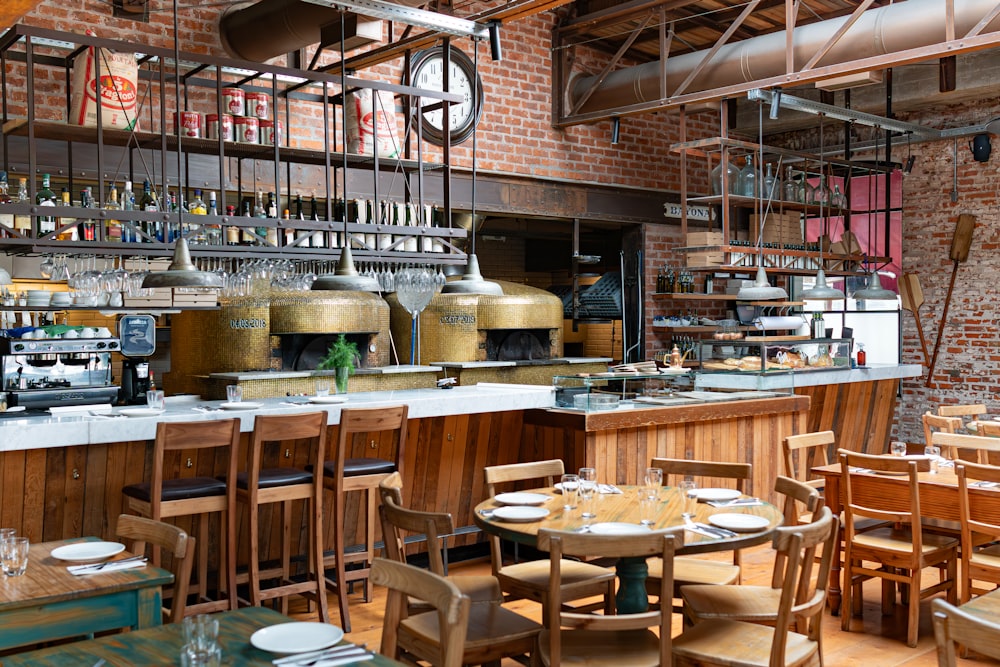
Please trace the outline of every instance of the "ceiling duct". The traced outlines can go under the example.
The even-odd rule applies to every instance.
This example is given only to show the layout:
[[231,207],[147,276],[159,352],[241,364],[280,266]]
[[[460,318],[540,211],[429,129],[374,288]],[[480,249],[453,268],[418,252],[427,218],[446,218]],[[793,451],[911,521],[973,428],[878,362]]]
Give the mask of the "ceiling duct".
[[[867,11],[843,34],[815,67],[822,67],[945,42],[946,0],[907,0]],[[708,90],[781,76],[786,73],[786,30],[723,45],[684,93]],[[577,113],[590,114],[660,100],[660,60],[612,71],[596,88]],[[797,27],[793,32],[793,54],[795,66],[800,67],[819,51],[850,17],[846,16]],[[954,3],[955,35],[965,35],[996,8],[996,0],[964,0]],[[705,57],[707,50],[668,57],[666,68],[668,93],[677,88]],[[570,109],[594,84],[598,76],[577,76],[570,84],[567,92]],[[997,31],[1000,19],[995,18],[981,32]]]
[[[338,46],[340,32],[339,25],[342,15],[341,10],[298,0],[263,0],[252,4],[235,5],[224,12],[220,20],[220,35],[223,46],[229,55],[239,59],[260,62],[321,42],[324,29],[337,36]],[[344,29],[346,39],[345,50],[352,50],[373,42],[383,40],[383,22],[347,13]]]

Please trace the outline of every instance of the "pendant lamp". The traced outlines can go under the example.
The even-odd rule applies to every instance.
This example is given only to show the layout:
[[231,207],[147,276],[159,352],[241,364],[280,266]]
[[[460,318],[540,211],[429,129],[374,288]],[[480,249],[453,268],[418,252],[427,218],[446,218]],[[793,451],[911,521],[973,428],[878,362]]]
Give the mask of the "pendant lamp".
[[[847,298],[844,292],[828,285],[823,264],[824,233],[820,238],[819,265],[813,287],[802,292],[799,298],[810,300],[834,300]],[[823,114],[820,114],[820,156],[824,154]],[[823,215],[823,202],[821,197],[819,215],[821,223],[825,222]],[[823,166],[821,166],[821,174],[823,171]]]
[[[446,294],[462,293],[469,294],[504,295],[502,288],[498,283],[486,281],[481,274],[477,257],[475,253],[476,219],[477,219],[475,207],[476,197],[477,157],[477,139],[476,126],[474,123],[472,133],[472,172],[471,195],[471,216],[472,224],[469,232],[471,236],[471,251],[467,257],[467,266],[464,274],[460,280],[447,282],[441,289],[441,293]],[[474,69],[478,70],[478,43],[474,43]],[[478,103],[476,97],[478,93],[477,87],[473,86],[473,109]]]
[[12,278],[9,272],[4,268],[0,266],[0,285],[8,285],[13,283]]
[[186,240],[182,235],[176,242],[172,261],[167,270],[148,273],[143,280],[141,288],[194,288],[206,290],[222,290],[224,281],[221,274],[200,270],[192,264],[189,248]]
[[897,297],[896,293],[891,290],[883,288],[881,284],[879,271],[875,270],[870,275],[867,287],[854,292],[853,296],[855,300],[863,301],[872,300],[895,300]]
[[320,275],[312,284],[312,290],[354,291],[381,292],[381,287],[375,278],[358,274],[353,259],[350,234],[346,230],[346,221],[345,224],[345,242],[340,255],[335,273]]

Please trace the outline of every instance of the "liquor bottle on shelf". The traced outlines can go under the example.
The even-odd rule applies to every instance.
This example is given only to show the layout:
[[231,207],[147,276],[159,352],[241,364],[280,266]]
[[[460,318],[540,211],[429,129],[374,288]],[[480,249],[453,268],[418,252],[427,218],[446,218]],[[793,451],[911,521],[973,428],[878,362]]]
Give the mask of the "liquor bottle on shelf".
[[[77,221],[75,217],[61,216],[57,216],[56,221],[57,229],[62,229],[63,231],[58,232],[56,238],[61,241],[78,240],[79,236],[75,226]],[[67,187],[63,187],[61,191],[61,203],[62,207],[69,208],[72,206],[71,195]]]
[[726,183],[729,194],[740,194],[740,169],[730,162],[725,162],[725,178],[723,178],[723,163],[721,162],[711,171],[712,191],[712,195],[721,195],[723,192],[723,184]]
[[[222,226],[214,222],[205,225],[205,235],[206,243],[212,245],[222,245]],[[215,217],[219,215],[215,191],[210,191],[207,211],[207,215]]]
[[187,211],[193,215],[208,215],[208,209],[202,197],[202,191],[199,189],[194,189],[194,198],[188,204]]
[[[310,242],[312,248],[324,248],[326,245],[324,232],[316,230],[312,233]],[[312,195],[310,200],[311,212],[310,219],[315,222],[321,221],[318,205],[315,195]],[[325,220],[326,216],[321,219]]]
[[[96,221],[88,214],[80,220],[77,226],[80,240],[91,241],[96,241]],[[91,190],[88,186],[81,191],[81,204],[82,208],[87,209],[94,208]]]
[[[26,237],[30,238],[33,236],[32,227],[32,223],[30,215],[22,214],[16,214],[14,217],[14,229]],[[27,183],[27,179],[22,177],[19,180],[18,192],[16,200],[18,203],[25,204],[30,201]]]
[[781,195],[780,188],[780,183],[773,173],[771,163],[767,163],[766,168],[766,173],[762,182],[762,197],[768,200],[775,200],[780,199]]
[[[156,212],[160,210],[160,206],[155,193],[153,191],[150,182],[144,179],[143,186],[143,190],[136,208],[140,211],[149,212]],[[148,221],[144,220],[139,224],[146,238],[152,241],[156,240],[155,225],[153,221]]]
[[[306,230],[300,229],[296,229],[294,235],[295,240],[299,242],[295,246],[301,248],[310,248],[310,233]],[[294,202],[294,219],[302,221],[305,221],[302,198],[300,194],[296,194]]]
[[[35,203],[40,206],[49,207],[55,207],[57,204],[57,199],[55,194],[50,187],[50,175],[46,173],[42,175],[42,186],[40,190],[36,192]],[[38,223],[39,235],[41,237],[50,234],[55,231],[56,227],[55,215],[40,215]]]
[[[8,175],[6,171],[0,171],[0,205],[9,204],[13,202],[9,194],[9,190]],[[14,228],[14,218],[13,214],[0,213],[0,238],[5,238],[11,235],[8,232]]]
[[839,184],[835,184],[831,198],[830,205],[832,209],[842,209],[846,208],[846,199],[840,189]]
[[[278,219],[278,205],[276,201],[274,192],[269,192],[266,210],[268,218]],[[265,237],[267,240],[267,245],[275,247],[279,246],[278,227],[267,227]]]
[[[241,238],[240,245],[247,246],[251,246],[256,245],[256,241],[250,227],[243,227],[241,230]],[[244,202],[243,217],[248,218],[254,217],[250,202],[251,201],[245,200]]]
[[[131,180],[125,180],[120,205],[121,210],[125,213],[136,210],[136,203]],[[122,242],[137,242],[142,240],[136,230],[135,222],[125,215],[125,220],[122,226]]]
[[123,239],[123,227],[121,222],[116,213],[121,210],[118,200],[118,193],[116,185],[113,182],[109,184],[109,192],[103,208],[111,213],[109,214],[105,224],[105,240],[109,242],[121,242]]
[[[226,228],[226,245],[231,246],[236,246],[240,244],[240,228],[234,225],[231,225]],[[236,210],[234,205],[228,205],[226,208],[226,214],[230,219],[235,217]]]
[[[269,217],[267,209],[264,203],[264,196],[262,190],[257,190],[256,197],[253,213],[253,217],[260,219],[265,219]],[[255,233],[260,238],[255,240],[255,245],[266,245],[266,241],[268,233],[268,226],[261,225],[254,228]]]

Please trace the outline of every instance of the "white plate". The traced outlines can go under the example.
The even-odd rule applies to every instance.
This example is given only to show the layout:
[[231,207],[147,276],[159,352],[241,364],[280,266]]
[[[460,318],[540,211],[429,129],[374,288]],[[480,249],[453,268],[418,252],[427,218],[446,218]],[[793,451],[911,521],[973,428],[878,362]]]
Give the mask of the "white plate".
[[738,499],[742,495],[740,491],[734,489],[718,488],[701,488],[690,492],[690,495],[696,495],[700,501],[704,502],[713,501],[725,501]]
[[225,402],[221,403],[220,408],[226,410],[253,410],[262,407],[261,403],[241,401],[242,402]]
[[142,408],[127,408],[119,410],[119,413],[128,417],[147,417],[160,415],[164,413],[164,409]]
[[120,543],[99,541],[91,541],[71,544],[53,549],[51,555],[55,558],[61,560],[79,562],[93,561],[105,559],[124,551],[125,545]]
[[711,524],[718,527],[738,532],[755,532],[763,530],[770,525],[770,521],[766,518],[748,514],[722,513],[710,516],[708,519]]
[[253,633],[250,638],[251,645],[261,650],[278,653],[301,653],[319,650],[332,646],[340,641],[344,635],[343,629],[330,624],[317,622],[289,622],[262,628]]
[[604,522],[591,525],[589,529],[590,533],[602,535],[625,535],[646,533],[650,531],[649,526],[622,522]]
[[512,492],[510,493],[503,493],[497,494],[494,498],[495,501],[503,505],[528,506],[534,506],[543,504],[549,500],[550,496],[535,493],[521,492]]
[[504,506],[493,510],[493,516],[499,519],[510,522],[531,522],[538,521],[544,518],[549,514],[549,510],[540,507],[520,506]]
[[329,395],[327,396],[308,396],[308,402],[316,404],[334,404],[347,402],[348,398],[346,396],[334,395]]

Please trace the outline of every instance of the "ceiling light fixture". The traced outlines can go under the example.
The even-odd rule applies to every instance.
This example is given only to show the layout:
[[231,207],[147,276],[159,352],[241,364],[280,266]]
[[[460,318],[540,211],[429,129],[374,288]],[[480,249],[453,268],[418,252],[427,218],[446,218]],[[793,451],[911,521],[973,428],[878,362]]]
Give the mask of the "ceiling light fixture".
[[620,118],[614,117],[612,120],[611,144],[616,146],[619,142],[620,136]]
[[[801,299],[816,300],[829,300],[846,299],[845,292],[828,285],[825,273],[823,258],[824,239],[827,231],[827,221],[823,215],[823,198],[820,196],[819,218],[823,227],[819,236],[819,265],[813,287],[803,291],[800,295]],[[824,131],[823,122],[824,116],[820,114],[820,157],[824,152]],[[825,170],[821,160],[821,175]],[[828,208],[827,215],[832,212]],[[775,107],[772,102],[772,109]]]
[[182,235],[176,242],[172,261],[167,270],[151,272],[146,275],[142,283],[142,289],[163,288],[194,288],[206,290],[222,290],[224,281],[222,275],[218,273],[200,270],[192,263],[189,248],[186,240]]
[[477,39],[487,39],[491,36],[489,27],[472,21],[439,13],[379,0],[305,0],[309,3],[354,12],[370,17],[398,22],[459,37],[471,37]]
[[[869,276],[867,287],[854,291],[853,298],[857,301],[882,300],[896,300],[897,294],[883,287],[880,280],[880,275],[877,269],[873,269]],[[874,240],[875,236],[873,224],[875,217],[871,212],[872,202],[878,202],[878,177],[869,173],[869,181],[874,187],[874,195],[872,195],[872,187],[869,187],[869,212],[868,216],[869,226],[869,234],[868,245],[869,251],[873,251],[875,244]],[[878,141],[879,133],[876,131],[875,149],[876,167],[878,166]],[[886,187],[890,187],[889,174],[885,173]],[[887,209],[886,214],[888,220],[889,213]],[[877,206],[875,212],[877,213]]]

